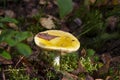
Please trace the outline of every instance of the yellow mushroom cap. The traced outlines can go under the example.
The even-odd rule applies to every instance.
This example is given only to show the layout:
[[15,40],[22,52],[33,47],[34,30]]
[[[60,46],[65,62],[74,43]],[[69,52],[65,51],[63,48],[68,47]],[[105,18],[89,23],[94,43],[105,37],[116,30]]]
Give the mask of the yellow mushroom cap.
[[46,49],[50,50],[54,50],[64,52],[68,52],[66,53],[77,51],[79,49],[80,45],[80,43],[76,37],[75,37],[71,34],[67,32],[59,30],[46,30],[48,31],[39,32],[34,38],[35,44],[40,47]]

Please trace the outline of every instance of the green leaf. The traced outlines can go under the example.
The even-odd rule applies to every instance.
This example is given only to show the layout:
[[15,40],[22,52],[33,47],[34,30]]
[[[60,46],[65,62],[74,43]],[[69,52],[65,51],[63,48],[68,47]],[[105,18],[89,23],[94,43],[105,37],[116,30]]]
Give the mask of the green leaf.
[[20,43],[16,45],[16,47],[19,53],[27,57],[32,53],[32,52],[31,48],[27,45],[23,43]]
[[63,17],[65,16],[72,11],[73,7],[72,4],[72,0],[57,0],[58,5],[59,9],[59,13],[61,18],[65,18]]
[[2,31],[2,32],[0,36],[0,42],[5,42],[9,44],[7,45],[14,46],[20,42],[26,39],[31,36],[33,35],[29,32],[22,32],[10,30],[6,30]]
[[4,27],[3,23],[0,23],[0,28],[4,28]]
[[10,38],[14,35],[14,32],[11,32],[11,29],[10,31],[6,30],[3,30],[0,36],[0,42],[5,42],[9,44],[11,46],[16,42]]
[[24,40],[29,37],[33,35],[29,32],[18,32],[15,36],[15,40],[19,42]]
[[87,54],[89,57],[94,55],[95,53],[96,52],[92,49],[87,49],[86,52],[87,50]]
[[8,52],[1,49],[0,50],[0,56],[1,56],[7,59],[11,59],[11,56]]
[[17,20],[9,17],[6,17],[2,18],[4,17],[0,17],[0,22],[9,22],[16,23],[17,25],[18,21]]

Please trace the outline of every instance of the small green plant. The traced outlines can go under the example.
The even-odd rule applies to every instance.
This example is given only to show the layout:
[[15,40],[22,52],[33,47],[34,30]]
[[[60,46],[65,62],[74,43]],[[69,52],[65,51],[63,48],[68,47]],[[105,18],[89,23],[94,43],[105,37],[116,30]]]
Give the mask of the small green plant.
[[[27,57],[28,56],[32,53],[31,48],[27,45],[24,43],[22,42],[29,37],[33,36],[32,35],[31,33],[26,31],[26,32],[17,31],[10,29],[9,30],[5,24],[6,23],[10,22],[14,23],[18,23],[17,20],[11,18],[5,17],[4,18],[0,17],[0,24],[1,30],[0,39],[0,43],[7,43],[8,46],[13,47],[21,54]],[[1,51],[0,55],[4,57],[4,58],[11,59],[11,57],[10,53],[5,50],[4,48],[0,48],[0,53]]]
[[[31,50],[29,46],[22,42],[22,41],[31,36],[31,33],[29,32],[22,32],[10,30],[3,30],[0,36],[0,43],[5,42],[6,43],[11,47],[17,48],[15,49],[21,54],[25,56],[29,56],[31,54]],[[3,50],[3,55],[4,53],[7,54],[5,52],[7,51]],[[3,57],[7,57],[5,54]]]

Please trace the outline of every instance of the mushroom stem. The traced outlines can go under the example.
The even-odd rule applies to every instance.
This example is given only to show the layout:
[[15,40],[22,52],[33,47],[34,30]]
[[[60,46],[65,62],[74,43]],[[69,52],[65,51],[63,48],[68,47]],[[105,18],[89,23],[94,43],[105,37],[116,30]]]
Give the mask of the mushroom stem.
[[60,55],[57,55],[54,59],[53,66],[54,64],[55,69],[59,70],[60,68]]
[[60,56],[56,56],[54,60],[54,65],[55,65],[59,66],[60,64]]
[[53,64],[54,68],[59,71],[60,69],[60,59],[61,55],[62,55],[66,54],[62,51],[60,53],[55,56]]

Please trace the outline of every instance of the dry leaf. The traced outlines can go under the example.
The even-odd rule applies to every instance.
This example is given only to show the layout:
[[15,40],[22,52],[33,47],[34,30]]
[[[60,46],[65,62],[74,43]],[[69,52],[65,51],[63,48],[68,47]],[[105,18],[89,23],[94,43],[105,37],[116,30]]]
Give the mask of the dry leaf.
[[91,78],[91,76],[87,74],[86,79],[87,80],[94,80],[92,76]]
[[113,68],[114,75],[118,75],[120,71],[119,72],[120,64],[119,66],[120,62],[120,56],[115,56],[117,57],[113,57],[110,63],[110,67]]
[[12,28],[16,30],[18,30],[18,26],[14,23],[8,23],[7,25]]
[[117,62],[120,63],[120,56],[116,56],[118,57],[113,57],[111,61],[111,62],[115,63],[113,62]]
[[80,62],[78,64],[78,68],[72,72],[73,74],[78,75],[79,73],[83,73],[87,71],[85,69]]
[[39,33],[38,36],[39,37],[49,41],[50,40],[54,39],[55,38],[59,36],[57,36],[51,35],[47,33]]
[[107,76],[105,80],[113,80],[111,76]]
[[110,30],[114,30],[116,26],[118,21],[117,17],[113,16],[109,17],[108,17],[107,21],[107,25],[109,29],[110,27]]
[[102,54],[101,58],[104,63],[104,65],[99,69],[99,73],[102,74],[107,73],[110,65],[111,59],[112,61],[110,54],[109,53],[106,53]]
[[33,8],[32,11],[26,16],[32,18],[34,16],[38,14],[39,14],[39,13],[38,9]]
[[44,28],[49,29],[55,28],[55,25],[51,17],[49,15],[48,18],[40,18],[40,23]]
[[81,55],[79,56],[85,57],[86,55],[86,50],[83,48],[81,51]]
[[50,2],[48,2],[47,7],[47,9],[49,9],[53,8],[53,4]]
[[67,78],[63,77],[62,80],[69,80]]
[[1,56],[0,57],[0,65],[8,65],[13,64],[12,60],[10,60],[6,59]]
[[53,0],[53,2],[56,6],[57,4],[57,0]]
[[39,4],[42,5],[44,5],[48,2],[45,0],[39,0]]
[[82,24],[82,20],[78,18],[75,18],[74,21],[78,26],[81,26]]
[[0,9],[0,16],[4,15],[4,10],[2,9]]
[[111,60],[112,59],[110,54],[109,53],[106,53],[102,54],[101,58],[104,63],[105,64],[109,64]]
[[90,0],[90,1],[93,5],[96,1],[97,0]]
[[64,71],[62,80],[78,80],[78,77],[75,75],[71,74],[67,72],[65,72]]
[[3,48],[7,46],[7,43],[5,42],[1,42],[0,44],[0,48],[5,49]]
[[34,37],[33,36],[28,38],[27,37],[27,42],[30,43],[33,41]]
[[7,16],[11,18],[15,18],[16,16],[14,12],[15,11],[9,10],[5,10],[5,16]]
[[104,80],[102,79],[94,79],[97,80]]

